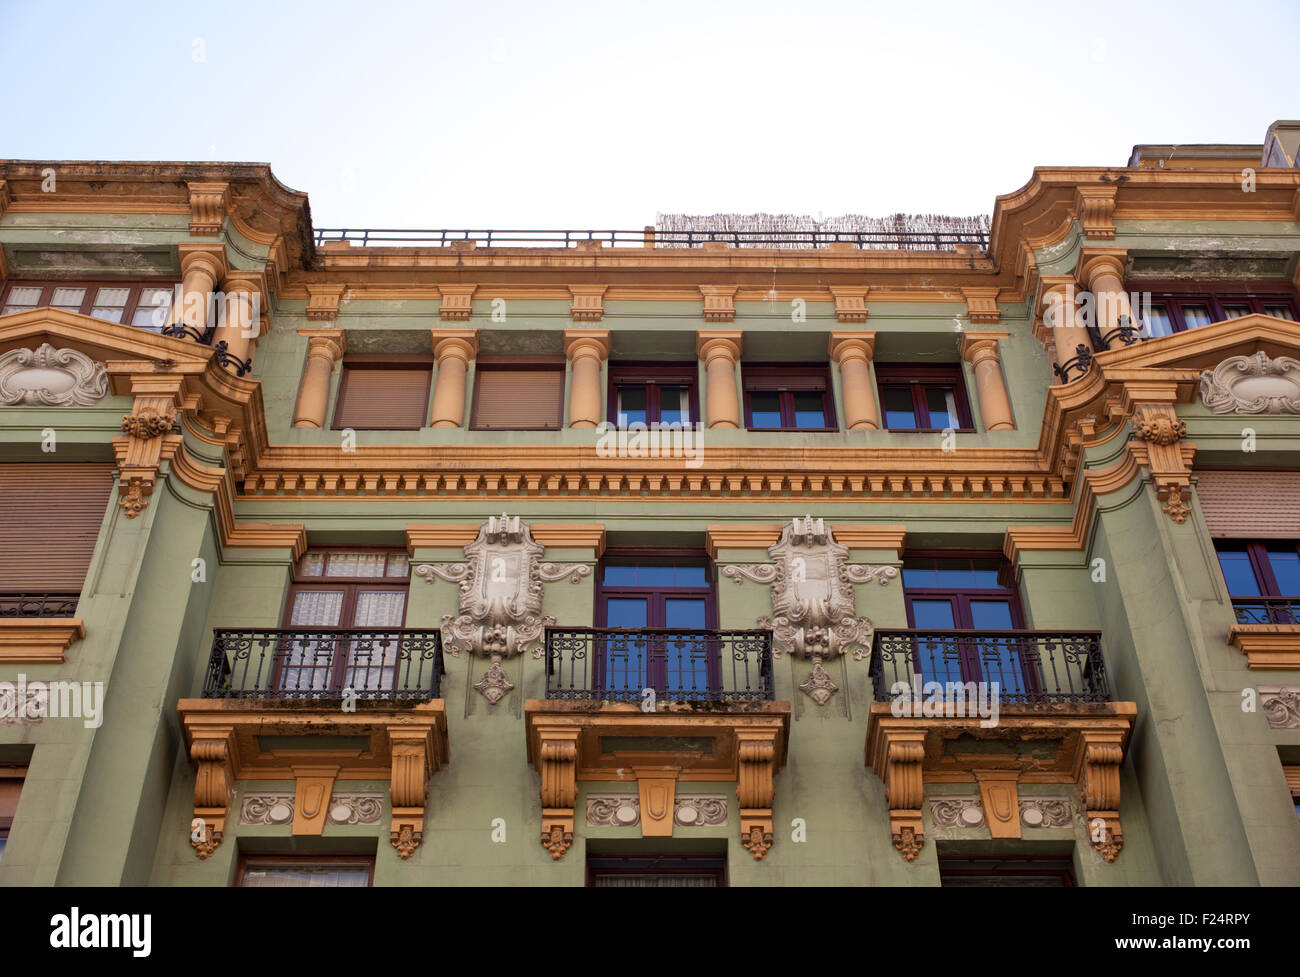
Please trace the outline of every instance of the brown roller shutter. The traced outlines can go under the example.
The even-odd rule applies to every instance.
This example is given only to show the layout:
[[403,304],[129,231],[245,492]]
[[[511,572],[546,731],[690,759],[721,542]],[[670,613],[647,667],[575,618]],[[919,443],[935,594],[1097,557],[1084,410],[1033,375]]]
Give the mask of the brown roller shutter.
[[424,428],[428,417],[431,371],[428,367],[390,368],[345,366],[334,421],[334,429],[411,430]]
[[105,464],[0,464],[0,592],[80,594],[113,488],[113,466]]
[[564,374],[563,367],[539,369],[493,368],[479,368],[476,375],[476,388],[471,426],[476,429],[515,430],[557,430],[562,426]]
[[1289,787],[1293,795],[1300,798],[1300,764],[1284,764],[1284,772]]
[[1254,539],[1300,539],[1300,472],[1262,471],[1198,471],[1196,490],[1211,536],[1217,538]]

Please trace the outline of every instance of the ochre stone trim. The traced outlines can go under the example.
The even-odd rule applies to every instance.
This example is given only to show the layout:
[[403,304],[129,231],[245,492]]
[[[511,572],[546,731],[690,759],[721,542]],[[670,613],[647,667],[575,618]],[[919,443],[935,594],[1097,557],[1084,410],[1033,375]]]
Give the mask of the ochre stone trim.
[[572,320],[576,322],[598,322],[602,320],[603,314],[602,298],[607,289],[606,285],[570,285],[569,290],[572,301],[570,311]]
[[[728,524],[706,525],[706,550],[711,557],[716,558],[720,549],[767,549],[778,542],[783,528],[782,524]],[[836,540],[850,549],[878,549],[893,550],[901,554],[907,527],[899,525],[873,525],[835,524],[830,527]]]
[[472,299],[477,286],[473,284],[460,285],[452,284],[443,284],[439,286],[440,299],[439,313],[441,321],[468,321],[472,315]]
[[413,556],[417,548],[461,548],[473,542],[477,537],[481,527],[480,523],[465,523],[463,524],[410,524],[406,525],[407,547],[408,553]]
[[0,618],[0,664],[60,664],[66,660],[66,652],[72,643],[85,637],[86,632],[82,620],[78,618]]
[[966,301],[968,317],[972,324],[997,324],[1000,320],[1000,311],[997,304],[998,294],[1000,290],[996,287],[966,287],[961,289]]
[[188,187],[191,218],[188,231],[194,236],[217,236],[221,233],[224,221],[231,208],[230,184],[224,182],[189,182]]
[[333,322],[337,317],[341,300],[346,290],[346,286],[342,284],[326,283],[316,284],[307,284],[307,289],[310,297],[306,309],[306,316],[308,320],[328,322]]
[[597,559],[603,554],[606,544],[606,526],[598,523],[585,524],[581,523],[532,523],[530,527],[533,540],[547,547],[561,547],[587,549],[593,550],[594,555]]
[[1272,624],[1233,624],[1227,637],[1230,643],[1248,657],[1248,667],[1252,670],[1287,669],[1300,669],[1300,625]]
[[829,286],[829,290],[834,298],[836,316],[839,323],[864,323],[868,317],[868,310],[865,302],[871,287],[863,285],[861,286]]
[[738,286],[708,285],[702,285],[698,287],[703,300],[703,316],[706,322],[721,323],[729,323],[734,321],[735,315],[734,299]]
[[1081,225],[1085,238],[1101,240],[1114,240],[1116,232],[1113,218],[1115,210],[1118,184],[1097,184],[1076,186],[1073,204],[1073,210]]

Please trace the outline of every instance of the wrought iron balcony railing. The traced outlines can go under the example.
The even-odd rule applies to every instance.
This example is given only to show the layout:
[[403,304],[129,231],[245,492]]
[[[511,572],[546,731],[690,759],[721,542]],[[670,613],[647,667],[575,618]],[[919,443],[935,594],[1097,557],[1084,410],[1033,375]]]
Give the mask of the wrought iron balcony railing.
[[906,230],[869,231],[791,230],[786,231],[660,230],[649,227],[639,230],[568,229],[552,230],[466,229],[317,228],[315,234],[317,246],[333,242],[352,242],[360,245],[445,247],[472,242],[481,247],[532,247],[571,248],[593,241],[611,247],[666,248],[695,248],[718,243],[737,248],[790,249],[823,249],[835,244],[867,250],[919,250],[954,251],[960,246],[986,253],[989,235],[981,231],[940,231]]
[[1233,610],[1238,624],[1267,624],[1300,625],[1300,598],[1279,598],[1249,597],[1233,599]]
[[439,698],[444,664],[439,630],[381,629],[307,629],[216,630],[202,697],[302,701],[323,701],[344,699],[417,702]]
[[36,593],[0,592],[0,618],[67,618],[75,616],[80,595],[76,593]]
[[544,639],[547,668],[546,699],[644,702],[648,688],[655,690],[656,701],[712,702],[716,703],[765,701],[774,699],[771,631],[764,630],[735,631],[668,629],[548,628]]
[[877,630],[874,637],[871,670],[874,697],[878,702],[896,699],[893,690],[899,682],[916,691],[914,698],[929,698],[925,683],[940,683],[948,694],[950,685],[989,682],[989,698],[993,699],[992,683],[997,683],[996,698],[1003,703],[1103,702],[1112,700],[1097,632],[933,630]]

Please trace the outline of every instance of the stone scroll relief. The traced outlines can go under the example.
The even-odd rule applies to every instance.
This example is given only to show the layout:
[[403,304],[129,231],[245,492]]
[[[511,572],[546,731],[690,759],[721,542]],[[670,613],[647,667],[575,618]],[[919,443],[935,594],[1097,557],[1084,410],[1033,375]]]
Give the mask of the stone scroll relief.
[[[245,796],[240,803],[239,825],[287,825],[293,822],[295,796],[293,792],[274,791],[253,793]],[[331,797],[328,823],[335,824],[371,825],[380,823],[384,807],[384,794],[380,792],[365,792],[341,793],[336,792]]]
[[499,517],[491,517],[481,526],[476,539],[464,547],[467,560],[463,563],[423,564],[414,568],[414,574],[432,585],[435,578],[459,585],[459,613],[443,616],[442,631],[445,651],[457,656],[463,651],[490,658],[490,667],[475,688],[494,705],[512,689],[500,661],[531,651],[533,658],[541,658],[543,628],[556,624],[554,617],[542,614],[544,583],[566,580],[576,584],[592,572],[588,565],[541,562],[544,548],[533,540],[527,524],[504,513]]
[[814,670],[800,688],[819,705],[824,705],[838,689],[824,668],[824,661],[851,652],[857,661],[868,657],[874,629],[870,619],[857,616],[853,585],[875,581],[884,586],[899,575],[897,567],[848,564],[848,548],[837,542],[823,519],[795,518],[783,528],[780,539],[767,550],[773,563],[727,565],[721,572],[739,585],[745,580],[770,586],[773,615],[757,619],[760,627],[773,629],[775,656],[785,653],[812,660]]
[[[609,795],[589,795],[586,800],[586,825],[592,827],[633,827],[640,824],[640,803],[638,794],[613,794]],[[728,812],[727,799],[724,795],[702,794],[677,796],[674,803],[674,825],[681,827],[709,827],[726,826]]]
[[[932,824],[937,829],[964,829],[986,827],[986,821],[979,796],[955,796],[947,795],[928,799]],[[1018,802],[1020,824],[1027,828],[1058,828],[1069,827],[1075,823],[1076,815],[1070,801],[1056,798],[1020,798]]]
[[1203,404],[1217,414],[1234,413],[1255,414],[1300,413],[1300,360],[1288,357],[1271,358],[1262,350],[1251,355],[1229,357],[1210,370],[1203,371],[1201,376],[1200,395]]
[[11,350],[0,356],[0,406],[92,406],[104,398],[108,391],[108,378],[105,366],[75,349],[56,349],[46,342],[34,350],[23,348]]

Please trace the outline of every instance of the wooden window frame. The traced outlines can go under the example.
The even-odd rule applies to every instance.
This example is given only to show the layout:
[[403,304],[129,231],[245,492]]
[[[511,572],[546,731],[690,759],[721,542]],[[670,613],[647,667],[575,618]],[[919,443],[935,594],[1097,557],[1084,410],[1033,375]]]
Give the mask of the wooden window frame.
[[618,426],[618,396],[620,386],[645,386],[647,390],[646,425],[661,424],[660,386],[684,386],[688,388],[689,425],[699,424],[698,368],[697,361],[681,362],[610,361],[608,371],[608,398],[606,415],[612,426]]
[[959,364],[879,364],[875,366],[877,391],[884,430],[902,433],[943,433],[947,428],[923,427],[890,427],[888,420],[888,413],[884,395],[886,388],[907,388],[912,398],[914,420],[918,420],[923,412],[928,424],[930,420],[929,406],[924,394],[928,388],[947,387],[952,390],[960,427],[954,429],[954,433],[976,433],[968,397],[964,372]]
[[[415,354],[404,356],[359,354],[344,356],[339,389],[335,402],[331,425],[331,430],[398,431],[420,430],[428,426],[431,407],[430,403],[434,365],[434,356],[427,354]],[[345,403],[349,379],[349,370],[354,368],[373,370],[390,369],[408,371],[423,370],[426,374],[423,397],[424,413],[420,425],[413,427],[358,427],[349,424],[346,428],[339,426],[339,419]]]
[[[774,364],[741,362],[744,417],[746,430],[759,433],[833,433],[839,431],[829,365],[824,363],[808,363]],[[753,427],[751,393],[778,393],[781,418],[781,427]],[[801,427],[796,425],[794,399],[796,393],[821,393],[824,427]]]
[[644,852],[634,853],[620,852],[591,854],[587,856],[585,880],[586,887],[594,887],[597,872],[593,862],[610,861],[641,861],[665,858],[684,864],[668,867],[658,867],[648,866],[643,869],[629,869],[621,874],[634,875],[701,875],[708,874],[715,875],[718,880],[718,887],[727,887],[729,883],[727,873],[727,860],[724,854],[692,853]]
[[[564,395],[567,380],[566,371],[567,359],[562,355],[524,355],[520,356],[480,355],[476,358],[469,430],[494,432],[509,431],[563,431],[565,424]],[[481,426],[477,422],[482,373],[494,370],[523,370],[558,371],[561,375],[558,395],[557,426],[527,426],[495,427]]]
[[[94,300],[99,288],[125,288],[129,290],[121,321],[114,324],[143,329],[148,327],[131,325],[139,304],[142,291],[147,288],[168,288],[173,290],[180,280],[170,278],[148,279],[133,278],[127,279],[78,279],[59,281],[47,279],[38,280],[11,278],[5,282],[0,292],[0,311],[5,307],[14,288],[39,287],[43,289],[40,299],[35,308],[50,308],[54,290],[60,288],[86,288],[79,314],[90,316],[95,304]],[[101,319],[107,323],[113,320]],[[146,331],[158,332],[151,328]]]
[[[1168,317],[1173,334],[1189,331],[1182,308],[1184,304],[1205,304],[1211,313],[1211,325],[1228,319],[1222,307],[1226,304],[1245,304],[1250,306],[1252,314],[1267,314],[1264,310],[1265,305],[1287,304],[1296,321],[1300,324],[1300,292],[1288,284],[1267,282],[1244,284],[1228,283],[1139,282],[1125,284],[1130,294],[1150,292],[1152,296],[1151,306],[1162,308]],[[1142,309],[1138,308],[1133,311],[1140,320]]]
[[953,868],[953,863],[967,863],[981,861],[990,861],[1024,867],[1013,874],[1061,878],[1065,883],[1065,887],[1078,887],[1072,859],[1065,855],[956,855],[938,854],[938,860],[941,882],[944,876],[953,877],[996,878],[1000,875],[994,870]]
[[375,854],[371,853],[343,854],[334,853],[317,855],[300,853],[285,854],[263,853],[248,853],[240,852],[236,872],[232,887],[242,887],[250,862],[254,867],[259,863],[301,863],[305,865],[320,865],[356,863],[367,863],[369,868],[367,887],[374,887]]
[[[314,547],[306,551],[294,565],[293,574],[287,590],[281,617],[281,627],[287,629],[298,627],[290,623],[293,613],[295,595],[304,590],[344,590],[344,596],[339,616],[340,622],[353,620],[359,595],[364,591],[389,591],[405,587],[407,593],[401,628],[405,628],[405,618],[409,610],[411,575],[401,577],[391,576],[348,577],[340,576],[309,576],[301,572],[304,561],[311,555],[317,553],[379,553],[408,555],[403,547],[363,546],[339,546],[334,547]],[[329,630],[377,630],[341,624]]]

